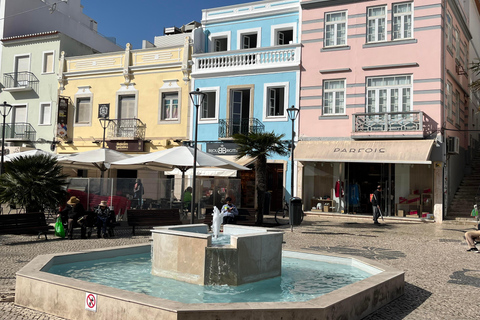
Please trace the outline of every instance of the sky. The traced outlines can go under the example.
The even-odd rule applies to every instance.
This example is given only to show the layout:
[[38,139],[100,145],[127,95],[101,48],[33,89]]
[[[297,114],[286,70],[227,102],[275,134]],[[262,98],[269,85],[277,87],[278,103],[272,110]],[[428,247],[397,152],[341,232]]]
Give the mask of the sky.
[[207,9],[244,3],[253,2],[252,0],[177,0],[173,1],[161,0],[81,0],[84,14],[98,22],[98,32],[107,37],[115,37],[118,45],[125,49],[126,43],[131,43],[134,49],[141,49],[142,40],[147,40],[153,43],[155,36],[161,36],[165,27],[170,27],[174,26],[179,27],[194,20],[201,23],[202,9]]

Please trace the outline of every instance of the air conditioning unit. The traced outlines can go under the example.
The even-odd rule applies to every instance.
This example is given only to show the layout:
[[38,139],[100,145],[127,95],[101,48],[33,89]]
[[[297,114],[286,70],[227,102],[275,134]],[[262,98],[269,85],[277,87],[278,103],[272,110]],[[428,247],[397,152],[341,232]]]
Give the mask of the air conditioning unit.
[[447,140],[447,153],[450,154],[459,154],[459,138],[457,137],[448,137]]

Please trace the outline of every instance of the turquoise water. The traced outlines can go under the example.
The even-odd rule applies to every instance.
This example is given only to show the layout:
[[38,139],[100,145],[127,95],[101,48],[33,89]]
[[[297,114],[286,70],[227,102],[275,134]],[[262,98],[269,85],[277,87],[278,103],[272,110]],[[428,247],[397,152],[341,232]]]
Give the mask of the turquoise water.
[[283,302],[307,301],[347,285],[368,278],[371,274],[357,268],[345,265],[292,258],[282,258],[282,276],[275,278],[238,286],[201,286],[151,275],[151,260],[150,253],[145,253],[113,258],[71,263],[52,266],[47,272],[117,288],[184,303],[223,303],[246,302]]

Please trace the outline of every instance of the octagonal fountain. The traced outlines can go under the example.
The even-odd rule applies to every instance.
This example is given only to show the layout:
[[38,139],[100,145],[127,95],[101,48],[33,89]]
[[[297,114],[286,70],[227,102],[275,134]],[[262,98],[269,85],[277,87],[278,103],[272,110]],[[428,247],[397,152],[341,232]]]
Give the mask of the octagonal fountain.
[[[157,227],[152,230],[153,245],[138,245],[95,250],[73,253],[45,255],[37,257],[17,273],[15,304],[71,319],[320,319],[360,319],[402,295],[404,291],[404,273],[366,259],[316,254],[304,251],[282,251],[283,233],[274,229],[225,225],[223,234],[228,237],[219,243],[208,231],[208,225],[194,225]],[[331,279],[324,283],[319,279],[323,273],[343,282],[336,290],[331,288]]]

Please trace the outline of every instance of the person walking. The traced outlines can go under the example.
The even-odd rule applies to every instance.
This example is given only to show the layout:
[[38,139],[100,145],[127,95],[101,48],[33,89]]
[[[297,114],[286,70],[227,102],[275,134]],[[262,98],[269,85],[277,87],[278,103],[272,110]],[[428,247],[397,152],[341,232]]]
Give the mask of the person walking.
[[376,190],[374,192],[372,197],[373,215],[373,220],[375,225],[381,225],[378,221],[379,216],[380,218],[381,212],[381,207],[382,190],[382,186],[378,185]]

